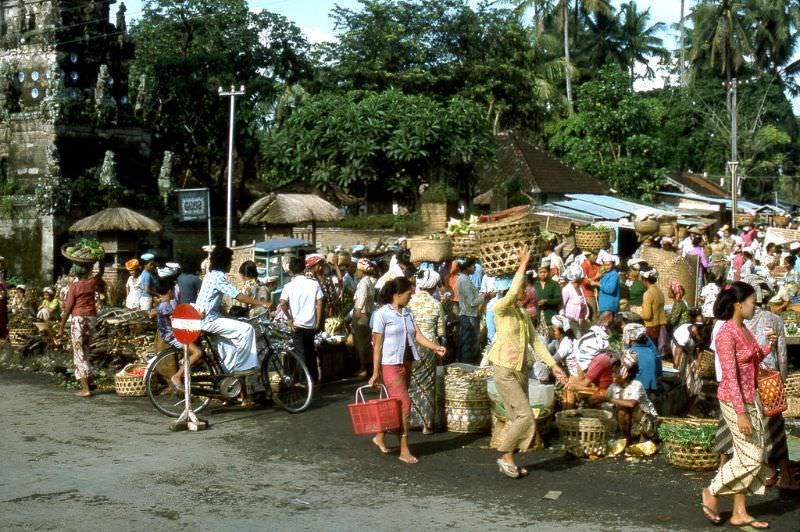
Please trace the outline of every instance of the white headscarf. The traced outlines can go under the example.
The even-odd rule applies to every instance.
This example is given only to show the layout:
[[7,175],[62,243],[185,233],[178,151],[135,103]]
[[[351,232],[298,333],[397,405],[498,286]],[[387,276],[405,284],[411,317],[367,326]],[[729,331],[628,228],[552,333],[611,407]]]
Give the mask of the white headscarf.
[[643,325],[636,323],[630,323],[625,325],[623,329],[623,344],[627,346],[632,344],[644,335],[646,334],[646,329]]
[[551,319],[551,324],[556,327],[560,328],[562,331],[566,332],[571,329],[571,324],[570,319],[566,317],[561,315],[554,315]]
[[429,269],[422,269],[417,273],[416,282],[416,286],[421,290],[430,290],[436,287],[440,281],[440,275],[436,271]]
[[606,350],[609,347],[608,334],[604,328],[595,325],[590,328],[589,332],[579,339],[575,351],[575,356],[580,367],[585,371],[593,358],[602,351]]
[[390,262],[389,270],[382,276],[378,279],[375,285],[376,290],[381,290],[384,285],[389,281],[393,280],[396,278],[404,276],[404,272],[403,271],[396,256],[393,256]]
[[571,282],[579,280],[583,278],[583,272],[580,266],[573,265],[568,268],[566,272],[566,276],[567,280]]

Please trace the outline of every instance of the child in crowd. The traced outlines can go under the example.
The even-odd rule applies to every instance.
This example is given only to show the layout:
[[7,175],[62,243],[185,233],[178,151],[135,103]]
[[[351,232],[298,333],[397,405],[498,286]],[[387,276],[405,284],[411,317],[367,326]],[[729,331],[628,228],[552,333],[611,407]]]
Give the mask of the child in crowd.
[[[179,350],[183,351],[183,346],[174,336],[171,319],[174,309],[174,285],[170,282],[160,281],[156,289],[159,296],[158,303],[155,313],[158,331],[163,341]],[[203,354],[199,347],[193,343],[189,345],[190,356],[189,361],[190,367],[194,366],[200,359]],[[182,365],[171,378],[171,382],[174,387],[179,390],[183,390],[183,369]]]

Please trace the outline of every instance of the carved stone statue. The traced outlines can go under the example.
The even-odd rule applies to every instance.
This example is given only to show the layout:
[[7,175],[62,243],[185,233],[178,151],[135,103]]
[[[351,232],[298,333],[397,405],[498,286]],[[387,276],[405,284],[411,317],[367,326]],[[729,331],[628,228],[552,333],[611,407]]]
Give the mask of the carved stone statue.
[[124,2],[122,2],[119,7],[116,14],[116,28],[117,32],[126,33],[127,31],[126,17],[125,14],[127,10]]
[[165,207],[167,206],[170,194],[173,188],[173,179],[174,153],[170,151],[165,151],[163,160],[158,179],[158,188]]
[[95,88],[95,104],[98,106],[109,103],[110,97],[109,81],[111,80],[111,76],[109,72],[108,65],[102,64],[100,67]]
[[50,144],[47,150],[46,156],[47,160],[47,168],[45,174],[39,179],[35,194],[37,202],[37,208],[39,213],[43,215],[66,214],[69,210],[71,205],[72,193],[69,182],[61,175],[60,160],[60,156],[57,148],[54,144]]
[[105,153],[104,160],[100,169],[98,177],[100,184],[106,187],[115,188],[119,186],[119,183],[117,179],[117,174],[115,154],[112,150],[107,150]]
[[17,0],[17,22],[18,20],[17,31],[20,33],[24,33],[27,29],[28,14],[23,0]]
[[142,111],[146,107],[149,100],[149,90],[147,84],[147,76],[144,74],[142,74],[139,79],[139,84],[138,84],[136,101],[135,106],[135,111]]
[[47,120],[51,123],[56,122],[60,116],[62,103],[65,92],[64,82],[62,76],[62,72],[56,63],[49,63],[47,70],[47,79],[46,94],[41,104],[41,109]]

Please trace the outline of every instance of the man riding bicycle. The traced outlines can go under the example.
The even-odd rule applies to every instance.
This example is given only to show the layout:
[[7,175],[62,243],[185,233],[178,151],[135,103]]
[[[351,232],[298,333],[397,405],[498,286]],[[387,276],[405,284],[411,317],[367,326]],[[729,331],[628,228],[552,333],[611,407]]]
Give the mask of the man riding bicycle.
[[[209,272],[205,275],[195,306],[202,315],[201,330],[218,337],[218,350],[221,363],[226,372],[237,374],[247,373],[257,370],[259,366],[255,332],[250,324],[232,319],[221,317],[219,309],[225,295],[247,305],[268,308],[268,303],[256,300],[243,294],[228,282],[227,273],[231,268],[233,252],[229,247],[217,246],[211,251]],[[246,384],[242,381],[242,406],[248,407],[254,404],[247,397]]]

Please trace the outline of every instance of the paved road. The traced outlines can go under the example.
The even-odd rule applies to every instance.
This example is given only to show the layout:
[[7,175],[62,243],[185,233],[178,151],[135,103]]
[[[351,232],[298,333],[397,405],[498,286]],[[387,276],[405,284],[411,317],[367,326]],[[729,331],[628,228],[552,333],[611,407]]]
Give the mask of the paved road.
[[[378,455],[367,438],[352,436],[345,407],[354,385],[346,383],[325,386],[315,409],[296,416],[268,407],[254,411],[233,409],[210,411],[211,430],[200,433],[172,433],[166,430],[168,421],[153,410],[146,399],[124,399],[108,393],[83,401],[39,375],[0,372],[0,457],[0,521],[2,530],[235,530],[432,530],[436,529],[473,530],[523,529],[592,531],[711,530],[699,513],[698,494],[710,475],[678,471],[665,465],[662,458],[640,463],[614,459],[593,462],[570,460],[555,450],[527,454],[524,461],[531,464],[532,476],[519,482],[500,477],[492,465],[497,454],[486,448],[488,438],[469,435],[442,434],[426,437],[412,433],[412,445],[422,459],[418,466],[403,465],[395,457]],[[772,522],[773,530],[800,531],[800,499],[773,492],[754,500],[753,512]],[[563,492],[556,501],[543,498],[550,490]]]

